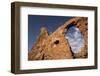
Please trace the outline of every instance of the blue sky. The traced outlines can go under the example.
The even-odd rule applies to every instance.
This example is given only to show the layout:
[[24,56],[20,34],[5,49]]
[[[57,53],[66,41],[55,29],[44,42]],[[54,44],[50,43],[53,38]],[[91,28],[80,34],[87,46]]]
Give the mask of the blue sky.
[[60,26],[63,24],[65,24],[63,23],[71,18],[73,17],[63,16],[51,16],[37,15],[28,15],[28,50],[30,51],[36,40],[40,32],[41,27],[46,27],[49,33],[54,31]]

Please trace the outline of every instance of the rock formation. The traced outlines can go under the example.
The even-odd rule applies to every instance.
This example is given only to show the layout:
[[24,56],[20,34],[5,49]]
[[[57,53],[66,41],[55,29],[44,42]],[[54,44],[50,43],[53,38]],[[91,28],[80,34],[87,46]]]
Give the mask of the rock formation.
[[[88,50],[88,27],[87,18],[85,17],[76,17],[74,18],[73,18],[67,21],[56,30],[52,33],[49,35],[46,28],[45,27],[41,28],[41,31],[39,36],[36,42],[32,48],[32,49],[28,54],[28,60],[45,60],[60,59],[66,59],[81,58],[87,58],[88,53],[87,49]],[[79,29],[82,33],[84,37],[85,42],[84,43],[84,47],[80,49],[80,52],[78,53],[73,53],[67,39],[65,37],[65,33],[68,31],[68,27],[72,24],[76,25],[77,29],[78,27]]]

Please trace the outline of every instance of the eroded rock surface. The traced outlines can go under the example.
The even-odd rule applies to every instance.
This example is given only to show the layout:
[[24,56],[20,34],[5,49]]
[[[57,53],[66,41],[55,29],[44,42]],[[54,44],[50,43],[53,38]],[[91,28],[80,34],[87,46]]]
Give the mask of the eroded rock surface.
[[[41,27],[41,31],[39,36],[36,42],[32,48],[33,49],[29,52],[28,56],[28,60],[47,60],[51,59],[49,60],[56,59],[66,59],[81,58],[87,58],[88,51],[87,53],[88,47],[88,27],[87,18],[75,17],[77,18],[73,18],[68,21],[67,21],[56,30],[52,33],[49,36],[47,29],[43,27],[42,29]],[[65,38],[65,34],[68,30],[68,27],[72,24],[76,25],[77,29],[78,27],[79,29],[82,33],[84,37],[84,47],[81,48],[79,53],[73,53],[70,45],[69,44],[68,39]]]

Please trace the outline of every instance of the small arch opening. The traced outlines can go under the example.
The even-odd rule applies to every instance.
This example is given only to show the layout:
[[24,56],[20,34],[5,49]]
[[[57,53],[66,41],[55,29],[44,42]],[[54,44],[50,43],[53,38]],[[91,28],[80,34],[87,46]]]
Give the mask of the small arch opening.
[[57,40],[53,43],[57,45],[58,43],[59,45],[59,40]]

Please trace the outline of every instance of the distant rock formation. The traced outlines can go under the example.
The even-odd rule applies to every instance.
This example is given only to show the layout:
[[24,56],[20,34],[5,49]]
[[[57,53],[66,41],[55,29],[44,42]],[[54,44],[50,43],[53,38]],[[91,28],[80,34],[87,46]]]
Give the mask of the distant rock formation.
[[[76,17],[74,18],[73,18],[67,21],[56,30],[52,33],[49,36],[47,29],[45,27],[41,28],[40,35],[38,37],[36,42],[32,48],[32,49],[28,54],[28,60],[46,60],[61,59],[66,59],[81,58],[87,58],[88,54],[87,49],[88,51],[88,40],[87,42],[88,38],[88,25],[87,21],[88,22],[86,17]],[[67,39],[65,38],[65,34],[68,30],[68,27],[72,24],[76,25],[77,29],[78,27],[79,29],[82,33],[84,37],[85,42],[84,43],[84,47],[80,49],[80,52],[78,53],[73,53]]]

